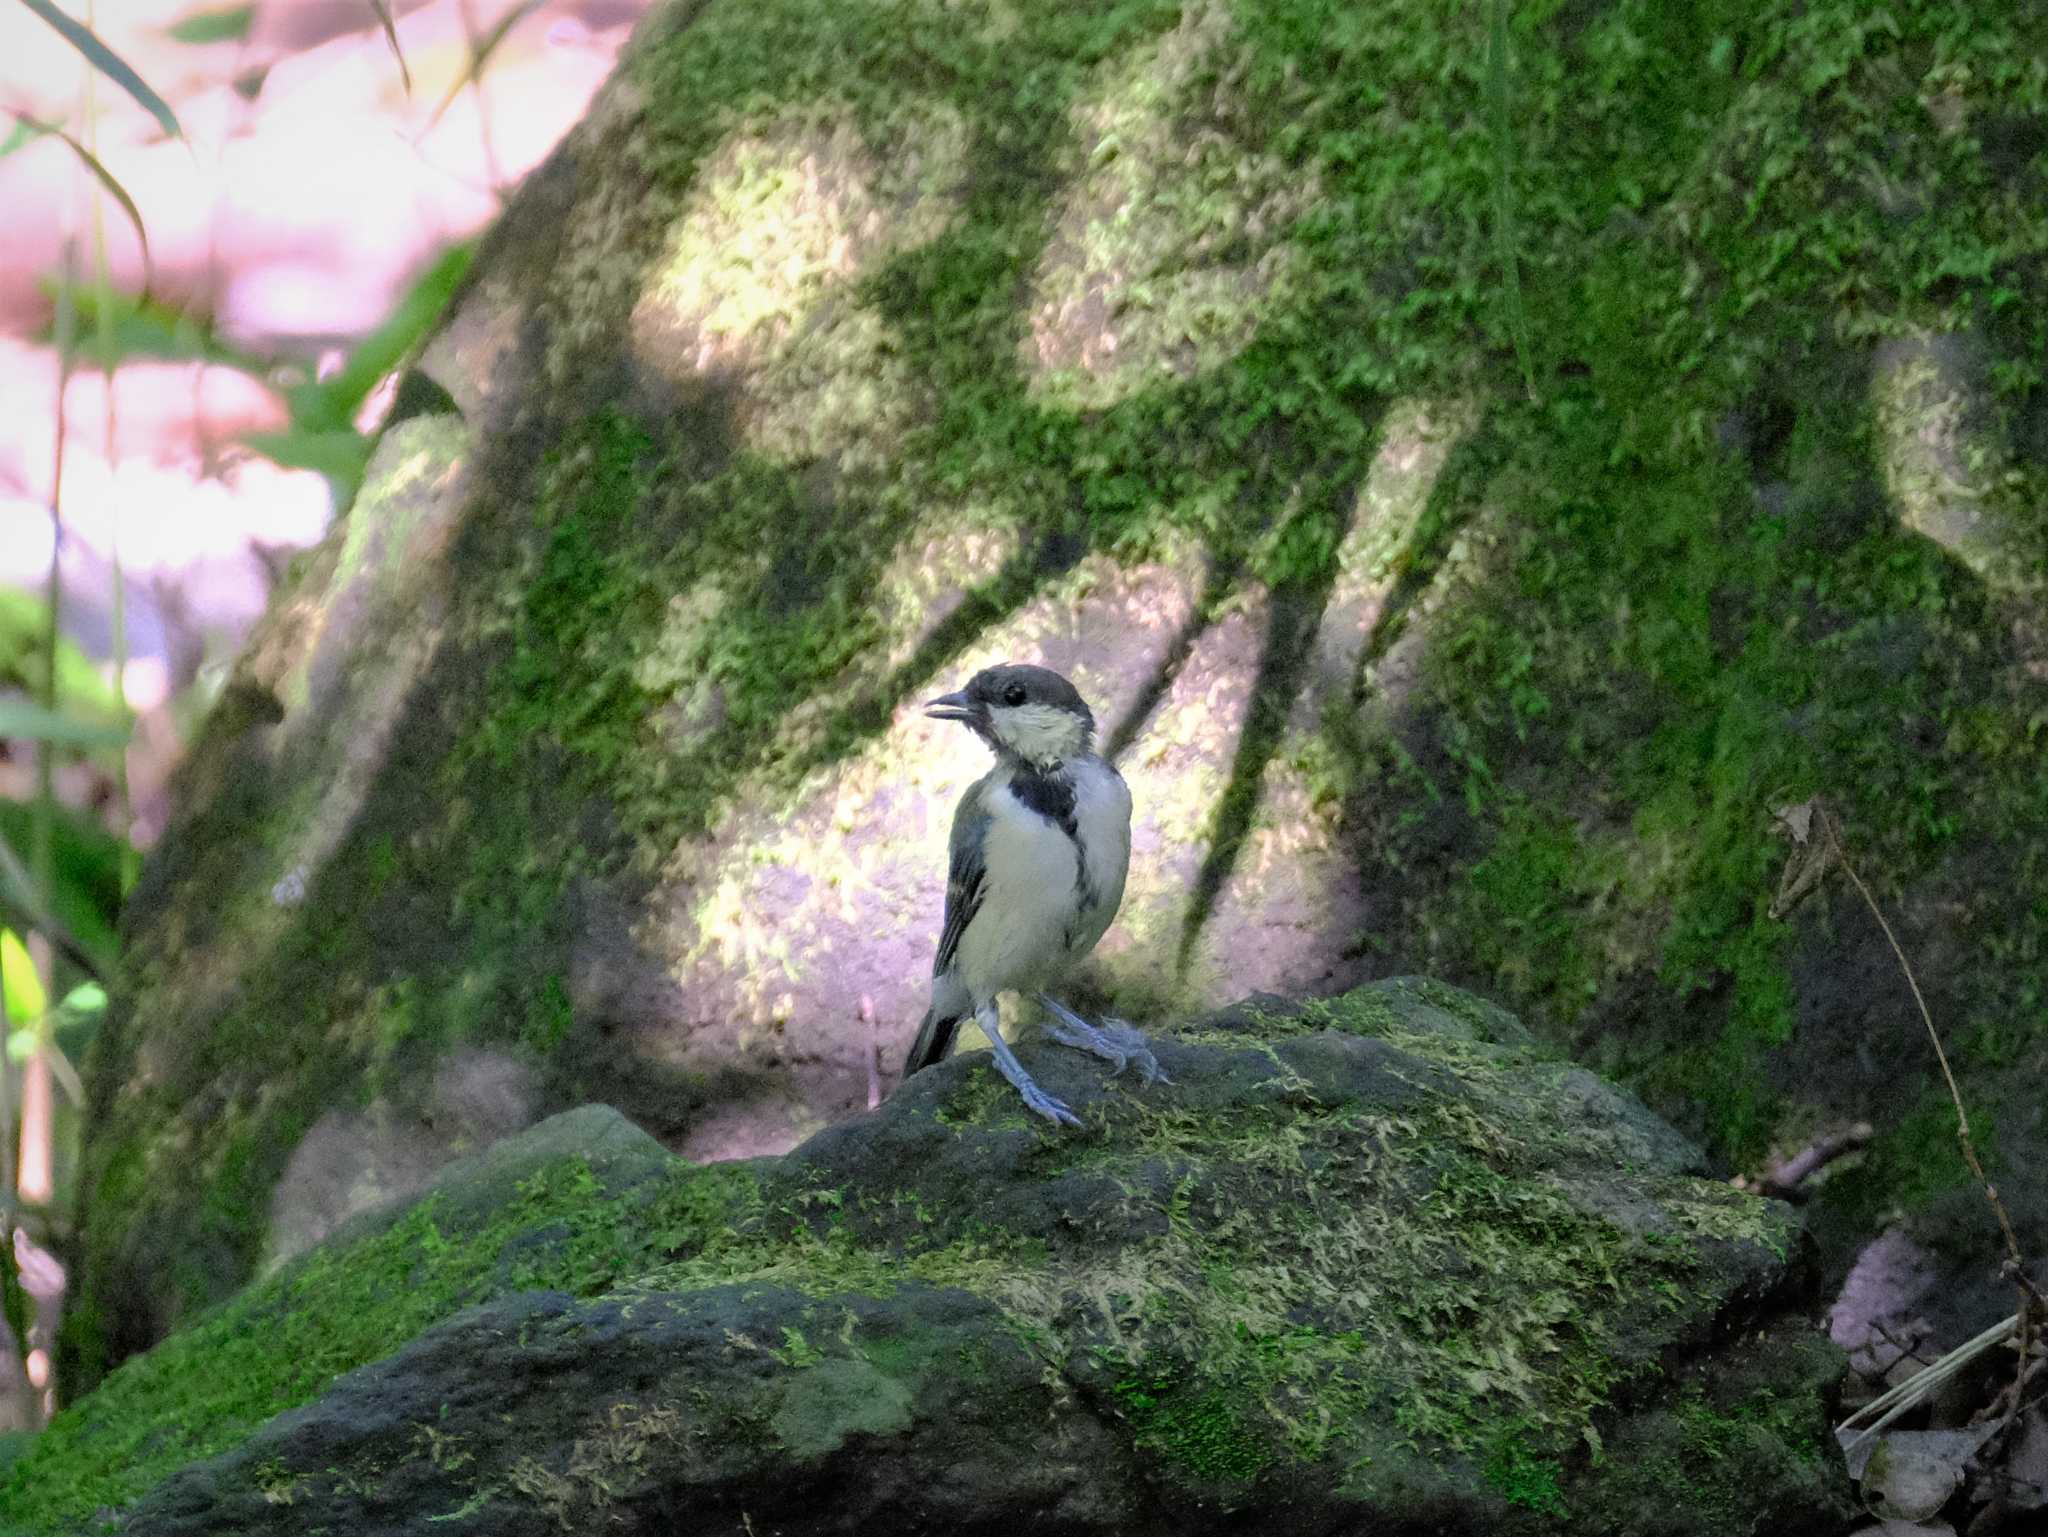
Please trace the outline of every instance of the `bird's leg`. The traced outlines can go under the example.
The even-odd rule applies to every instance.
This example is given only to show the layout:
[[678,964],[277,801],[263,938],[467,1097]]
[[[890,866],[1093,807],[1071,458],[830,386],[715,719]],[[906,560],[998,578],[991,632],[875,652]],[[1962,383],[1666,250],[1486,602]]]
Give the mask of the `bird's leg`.
[[1018,1091],[1028,1108],[1056,1123],[1079,1127],[1082,1123],[1062,1101],[1039,1088],[1023,1067],[1001,1034],[998,1009],[992,1000],[977,1012],[977,1022],[989,1039],[998,1069]]
[[1145,1084],[1172,1081],[1159,1065],[1141,1032],[1127,1022],[1117,1018],[1106,1018],[1101,1026],[1094,1025],[1048,994],[1040,992],[1037,999],[1051,1017],[1044,1027],[1047,1034],[1056,1042],[1093,1053],[1114,1063],[1113,1076],[1120,1073],[1129,1062],[1137,1062]]

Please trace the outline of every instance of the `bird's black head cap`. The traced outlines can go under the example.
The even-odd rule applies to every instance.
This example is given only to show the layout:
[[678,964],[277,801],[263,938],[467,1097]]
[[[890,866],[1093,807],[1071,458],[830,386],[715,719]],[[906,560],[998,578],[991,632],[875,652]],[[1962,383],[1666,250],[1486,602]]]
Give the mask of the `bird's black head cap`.
[[1060,758],[1088,751],[1095,727],[1093,713],[1074,686],[1061,674],[1033,664],[1002,664],[979,671],[962,691],[930,702],[926,714],[967,724],[997,751],[1038,761]]

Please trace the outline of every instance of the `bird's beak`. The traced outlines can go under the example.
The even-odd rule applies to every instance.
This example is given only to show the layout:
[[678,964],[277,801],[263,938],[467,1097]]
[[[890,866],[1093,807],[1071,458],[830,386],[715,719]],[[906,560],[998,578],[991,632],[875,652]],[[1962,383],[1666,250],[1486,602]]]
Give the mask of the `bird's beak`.
[[930,701],[925,708],[926,715],[933,719],[956,721],[970,721],[977,718],[977,712],[966,692],[956,692]]

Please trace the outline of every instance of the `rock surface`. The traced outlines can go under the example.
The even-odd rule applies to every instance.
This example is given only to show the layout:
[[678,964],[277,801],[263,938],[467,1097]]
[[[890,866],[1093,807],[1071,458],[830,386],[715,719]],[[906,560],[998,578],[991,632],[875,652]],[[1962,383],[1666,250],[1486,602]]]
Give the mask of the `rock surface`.
[[1828,1412],[1843,1358],[1801,1314],[1813,1277],[1791,1212],[1698,1176],[1699,1152],[1625,1094],[1538,1049],[1517,1022],[1467,993],[1406,979],[1304,1006],[1258,999],[1158,1041],[1175,1084],[1137,1088],[1071,1050],[1026,1044],[1024,1059],[1086,1122],[1069,1135],[1028,1117],[980,1052],[957,1057],[784,1157],[701,1167],[674,1158],[608,1108],[571,1111],[453,1168],[418,1201],[363,1217],[113,1377],[55,1424],[0,1494],[0,1524],[15,1532],[436,1534],[994,1532],[1024,1525],[1078,1534],[1381,1530],[1457,1533],[1829,1533],[1849,1510]]

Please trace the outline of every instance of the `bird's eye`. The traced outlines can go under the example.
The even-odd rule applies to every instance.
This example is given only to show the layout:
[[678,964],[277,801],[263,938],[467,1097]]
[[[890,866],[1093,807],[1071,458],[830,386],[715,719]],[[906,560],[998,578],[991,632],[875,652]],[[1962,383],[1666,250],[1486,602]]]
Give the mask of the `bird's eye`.
[[1023,705],[1027,698],[1027,691],[1024,685],[1012,682],[1005,690],[1003,696],[1003,702],[1010,707],[1018,707]]

